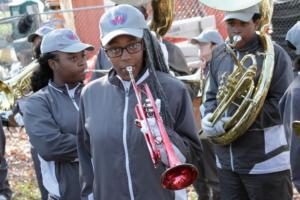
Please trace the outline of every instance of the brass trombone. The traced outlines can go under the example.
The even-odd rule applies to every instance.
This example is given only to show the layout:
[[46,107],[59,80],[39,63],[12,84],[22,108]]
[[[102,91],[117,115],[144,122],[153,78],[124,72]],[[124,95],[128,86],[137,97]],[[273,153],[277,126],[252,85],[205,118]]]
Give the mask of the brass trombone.
[[[136,112],[139,124],[141,126],[147,130],[143,131],[148,148],[154,166],[155,168],[161,159],[160,152],[157,146],[158,144],[162,144],[166,153],[168,160],[169,164],[169,168],[163,173],[161,177],[161,181],[162,187],[171,190],[179,190],[184,188],[192,184],[196,179],[198,175],[198,170],[194,165],[185,163],[186,164],[182,164],[179,159],[176,155],[174,149],[166,131],[161,117],[149,87],[147,83],[143,84],[144,91],[138,87],[133,76],[132,65],[125,68],[128,71],[133,88],[137,99]],[[142,92],[146,94],[147,97],[146,102],[146,106],[142,104],[142,98],[141,94]],[[150,120],[155,121],[154,128],[152,123],[150,126]],[[159,134],[157,136],[156,131],[158,130]]]

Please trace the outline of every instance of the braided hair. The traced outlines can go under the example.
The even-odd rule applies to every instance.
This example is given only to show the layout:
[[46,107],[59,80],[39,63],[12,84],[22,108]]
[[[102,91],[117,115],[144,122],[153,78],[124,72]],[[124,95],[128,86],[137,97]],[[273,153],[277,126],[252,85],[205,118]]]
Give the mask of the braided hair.
[[145,46],[144,55],[144,61],[145,65],[148,70],[150,75],[149,78],[149,82],[147,82],[153,95],[154,99],[159,98],[161,101],[161,110],[160,112],[165,125],[166,126],[172,128],[173,128],[174,119],[171,114],[170,111],[166,95],[159,81],[157,76],[156,71],[160,71],[162,72],[169,73],[169,69],[166,64],[164,60],[163,54],[159,43],[158,41],[147,28],[146,30],[145,28],[143,38]]
[[41,55],[38,60],[39,64],[39,67],[34,71],[32,76],[31,79],[31,87],[33,91],[34,92],[35,92],[41,89],[47,85],[50,79],[53,79],[53,72],[48,63],[48,60],[51,59],[55,59],[55,55],[51,53],[47,53]]

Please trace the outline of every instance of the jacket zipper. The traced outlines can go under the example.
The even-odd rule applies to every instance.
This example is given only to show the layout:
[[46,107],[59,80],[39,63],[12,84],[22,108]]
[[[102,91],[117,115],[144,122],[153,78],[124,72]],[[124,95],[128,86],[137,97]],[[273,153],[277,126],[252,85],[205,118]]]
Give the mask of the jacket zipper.
[[[73,104],[77,111],[79,111],[79,108],[75,100],[76,90],[75,88],[74,95],[75,96],[71,96],[69,92],[69,88],[67,84],[65,84],[66,87],[68,91],[67,92],[67,93],[71,100]],[[77,84],[76,89],[78,86]]]
[[234,171],[234,163],[233,156],[232,145],[231,143],[229,148],[230,154],[230,160],[231,170]]
[[123,116],[123,143],[125,155],[125,165],[128,181],[128,186],[130,195],[130,199],[133,200],[134,200],[133,190],[132,183],[131,173],[130,172],[129,159],[127,143],[126,135],[127,137],[127,117],[128,109],[129,93],[129,89],[127,88],[125,88],[125,106]]

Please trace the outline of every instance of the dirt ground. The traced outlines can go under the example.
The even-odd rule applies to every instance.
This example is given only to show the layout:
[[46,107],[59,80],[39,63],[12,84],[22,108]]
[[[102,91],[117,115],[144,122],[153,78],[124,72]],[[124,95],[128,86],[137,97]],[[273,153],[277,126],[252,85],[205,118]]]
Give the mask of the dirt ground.
[[[16,128],[11,128],[8,131],[5,127],[6,137],[6,157],[8,162],[9,168],[9,179],[11,187],[13,191],[13,200],[39,200],[40,196],[36,181],[34,169],[31,157],[30,149],[30,145],[28,141],[28,137],[26,134],[24,129]],[[188,188],[189,192],[189,200],[197,200],[197,195],[194,191],[192,187]],[[294,188],[294,196],[293,200],[300,200],[300,196]]]

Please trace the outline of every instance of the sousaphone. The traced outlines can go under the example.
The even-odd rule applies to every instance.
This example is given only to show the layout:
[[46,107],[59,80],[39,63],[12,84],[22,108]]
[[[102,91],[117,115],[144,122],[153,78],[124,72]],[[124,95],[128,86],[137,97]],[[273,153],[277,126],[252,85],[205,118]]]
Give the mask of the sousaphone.
[[[258,83],[256,85],[254,80],[256,76],[257,69],[255,55],[251,54],[245,55],[240,61],[229,43],[226,44],[226,48],[230,52],[235,64],[233,72],[225,79],[224,84],[220,84],[218,93],[216,98],[218,103],[217,107],[213,113],[210,121],[214,124],[223,117],[230,106],[236,106],[237,108],[229,121],[224,124],[225,133],[215,137],[210,137],[210,139],[213,143],[221,145],[226,145],[231,143],[244,134],[255,121],[263,106],[271,83],[274,67],[274,48],[270,37],[266,31],[270,24],[272,13],[272,0],[228,0],[224,1],[216,0],[200,0],[203,4],[216,9],[224,11],[238,11],[252,6],[260,2],[261,25],[258,34],[264,49],[263,53],[264,59],[261,74],[260,74]],[[252,59],[252,65],[247,68],[243,66],[244,62],[249,59]],[[240,102],[237,106],[236,102]]]

